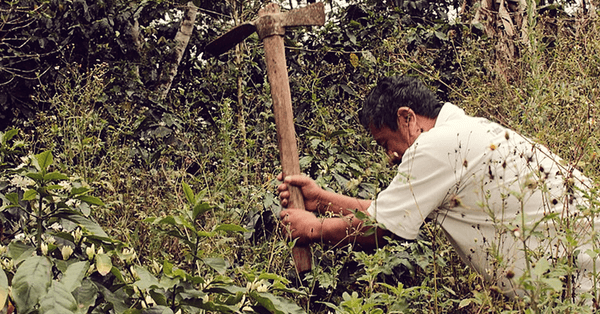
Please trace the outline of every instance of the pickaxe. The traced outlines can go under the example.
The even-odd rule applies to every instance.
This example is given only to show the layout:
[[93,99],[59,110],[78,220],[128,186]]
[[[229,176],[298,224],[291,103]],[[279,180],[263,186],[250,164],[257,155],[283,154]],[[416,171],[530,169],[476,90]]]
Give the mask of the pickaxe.
[[[230,49],[256,31],[264,44],[268,80],[270,85],[280,153],[280,159],[284,176],[300,174],[299,160],[294,125],[288,74],[286,64],[283,36],[284,36],[286,27],[301,26],[317,26],[324,25],[325,19],[324,7],[323,3],[315,3],[307,6],[281,13],[278,4],[272,3],[260,10],[258,19],[237,26],[208,44],[205,48],[206,52],[216,56]],[[292,252],[297,272],[301,273],[311,269],[311,260],[310,249],[306,247],[295,246]],[[290,203],[299,209],[305,209],[301,191],[296,187],[290,187]]]

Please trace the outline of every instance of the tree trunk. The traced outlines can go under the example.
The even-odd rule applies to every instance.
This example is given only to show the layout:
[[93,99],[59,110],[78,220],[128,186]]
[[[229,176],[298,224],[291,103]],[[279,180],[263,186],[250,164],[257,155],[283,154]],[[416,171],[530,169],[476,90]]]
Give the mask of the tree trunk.
[[507,78],[507,68],[511,65],[513,60],[518,55],[518,50],[515,44],[516,41],[521,41],[526,47],[530,48],[529,33],[531,14],[535,14],[536,10],[535,8],[536,4],[533,0],[528,4],[527,0],[481,0],[480,5],[475,14],[472,24],[481,24],[487,36],[497,40],[495,52],[496,56],[495,61],[498,73]]
[[161,82],[156,90],[159,95],[160,99],[166,98],[175,76],[176,76],[178,67],[189,42],[189,40],[192,34],[198,8],[191,1],[187,3],[186,10],[183,17],[180,28],[175,37],[176,47],[175,45],[174,59],[172,63],[166,64],[161,75]]

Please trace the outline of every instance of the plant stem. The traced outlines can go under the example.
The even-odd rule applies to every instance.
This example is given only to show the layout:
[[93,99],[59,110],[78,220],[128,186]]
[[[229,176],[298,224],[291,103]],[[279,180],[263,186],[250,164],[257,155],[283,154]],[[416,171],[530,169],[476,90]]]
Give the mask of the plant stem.
[[[43,214],[43,197],[41,193],[38,193],[39,195],[38,211],[37,224],[37,232],[36,237],[37,248],[41,253],[41,237],[43,230],[42,220]],[[43,184],[39,184],[42,186],[43,188]],[[42,190],[42,188],[39,189]]]

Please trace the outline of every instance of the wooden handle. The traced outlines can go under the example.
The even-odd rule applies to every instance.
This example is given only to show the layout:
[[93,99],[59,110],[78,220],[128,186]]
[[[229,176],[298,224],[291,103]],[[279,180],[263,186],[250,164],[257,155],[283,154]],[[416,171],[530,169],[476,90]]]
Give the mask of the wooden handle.
[[[296,175],[300,174],[300,170],[298,153],[291,102],[291,95],[285,57],[285,53],[283,39],[281,36],[276,35],[263,38],[264,45],[268,78],[270,84],[280,155],[280,159],[284,177],[288,175]],[[292,253],[297,271],[301,273],[311,269],[311,253],[309,247],[301,247],[295,246]],[[290,201],[294,208],[305,210],[303,197],[299,188],[290,185]]]

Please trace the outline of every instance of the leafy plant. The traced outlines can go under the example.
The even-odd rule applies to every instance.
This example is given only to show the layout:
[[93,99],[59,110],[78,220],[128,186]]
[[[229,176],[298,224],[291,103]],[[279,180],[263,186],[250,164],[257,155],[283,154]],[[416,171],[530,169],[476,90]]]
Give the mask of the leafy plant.
[[[236,286],[234,280],[226,275],[230,263],[223,257],[204,257],[202,248],[204,240],[217,236],[220,232],[248,232],[245,228],[232,224],[222,224],[216,225],[209,231],[203,229],[198,223],[198,219],[204,214],[211,210],[212,206],[203,201],[206,191],[195,194],[188,184],[182,183],[183,190],[187,201],[187,206],[177,215],[171,215],[164,217],[150,217],[145,220],[160,228],[166,234],[179,239],[187,248],[186,253],[192,267],[189,273],[166,262],[163,267],[162,276],[159,281],[148,273],[144,275],[146,283],[142,288],[149,290],[152,295],[165,295],[165,303],[171,300],[170,308],[181,307],[187,309],[195,307],[207,310],[228,313],[255,311],[260,312],[265,310],[271,313],[303,313],[302,308],[286,299],[275,295],[269,291],[281,291],[302,295],[300,291],[286,287],[289,280],[274,274],[263,272],[257,275],[250,273],[245,275],[248,280],[247,287]],[[157,284],[162,282],[169,282],[168,286]]]

